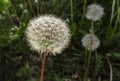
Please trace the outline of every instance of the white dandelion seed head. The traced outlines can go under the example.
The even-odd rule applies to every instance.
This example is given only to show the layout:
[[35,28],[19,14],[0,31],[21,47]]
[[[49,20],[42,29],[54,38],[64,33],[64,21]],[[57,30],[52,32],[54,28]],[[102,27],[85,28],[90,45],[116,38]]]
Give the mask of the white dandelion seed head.
[[34,0],[35,3],[38,3],[38,0]]
[[100,5],[96,4],[93,4],[89,5],[87,9],[86,18],[91,20],[96,21],[100,20],[101,18],[104,14],[104,8]]
[[99,47],[100,43],[100,42],[96,35],[92,34],[88,34],[84,36],[81,41],[83,46],[87,49],[93,51],[97,49]]
[[25,32],[26,38],[26,39],[31,47],[32,50],[39,52],[41,52],[41,54],[44,52],[51,53],[55,55],[57,53],[61,53],[68,45],[70,41],[71,36],[69,27],[68,27],[67,23],[60,19],[50,15],[45,15],[41,16],[32,20],[28,23],[28,26]]
[[23,4],[19,4],[20,9],[24,9],[24,5]]

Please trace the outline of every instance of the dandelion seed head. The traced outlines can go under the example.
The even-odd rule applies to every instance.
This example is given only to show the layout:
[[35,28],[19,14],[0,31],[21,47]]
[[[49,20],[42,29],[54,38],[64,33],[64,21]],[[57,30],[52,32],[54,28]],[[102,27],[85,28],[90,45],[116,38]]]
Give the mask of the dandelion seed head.
[[24,5],[23,4],[19,4],[20,9],[24,9]]
[[89,5],[87,9],[86,18],[91,20],[96,21],[100,20],[101,18],[104,14],[104,8],[100,5],[96,4],[93,4]]
[[81,41],[83,46],[87,49],[93,51],[97,49],[99,47],[100,43],[100,42],[96,35],[92,34],[88,34],[84,36]]
[[32,50],[39,52],[41,52],[41,54],[44,52],[51,53],[55,55],[61,53],[68,45],[70,41],[71,36],[70,34],[70,30],[66,22],[65,23],[62,19],[49,15],[45,15],[41,16],[32,20],[28,23],[28,26],[25,32],[26,38],[26,39],[31,47]]
[[36,3],[38,3],[38,0],[33,1]]

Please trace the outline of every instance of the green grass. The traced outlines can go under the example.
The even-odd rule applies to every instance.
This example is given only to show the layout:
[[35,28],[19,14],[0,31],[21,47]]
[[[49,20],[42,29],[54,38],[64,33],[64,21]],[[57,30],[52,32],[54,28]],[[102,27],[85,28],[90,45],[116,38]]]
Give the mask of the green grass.
[[[34,0],[11,0],[8,2],[3,2],[6,0],[0,0],[0,54],[0,81],[39,81],[39,77],[41,64],[41,56],[39,55],[35,52],[30,50],[30,48],[27,44],[25,39],[24,32],[30,19],[31,19],[40,15],[45,14],[52,14],[57,16],[65,20],[69,20],[70,21],[65,21],[68,23],[71,30],[72,37],[71,42],[69,46],[62,54],[54,56],[49,56],[47,59],[45,74],[45,81],[64,81],[65,79],[69,79],[72,81],[82,81],[84,77],[85,71],[84,67],[84,63],[87,64],[87,60],[83,59],[89,56],[85,56],[85,48],[81,45],[81,40],[84,35],[89,33],[89,29],[91,28],[91,21],[86,19],[85,15],[87,6],[92,3],[97,3],[103,6],[105,11],[105,14],[101,20],[94,23],[94,28],[96,36],[97,35],[101,42],[100,47],[94,52],[92,52],[91,57],[89,69],[88,76],[91,81],[99,81],[100,78],[101,80],[102,81],[110,81],[111,78],[114,79],[111,81],[119,81],[120,79],[120,62],[119,64],[120,58],[120,41],[119,43],[120,37],[120,1],[118,0],[92,0],[94,1],[86,0],[38,0],[38,3],[35,3]],[[20,5],[24,6],[23,7],[22,9]],[[111,69],[112,67],[112,73],[111,71],[110,67]],[[111,72],[113,76],[111,77]],[[77,77],[73,77],[73,75],[75,76]],[[14,28],[17,27],[17,29]]]

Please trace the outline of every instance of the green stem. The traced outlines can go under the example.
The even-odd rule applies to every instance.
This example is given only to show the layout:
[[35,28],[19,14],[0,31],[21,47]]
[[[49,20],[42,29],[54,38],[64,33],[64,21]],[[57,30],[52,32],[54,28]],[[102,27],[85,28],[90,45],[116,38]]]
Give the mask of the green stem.
[[[109,42],[110,38],[110,35],[111,27],[114,16],[115,5],[115,1],[117,0],[113,0],[112,3],[112,9],[110,21],[106,34],[106,38]],[[109,43],[108,41],[107,43]]]
[[30,8],[34,16],[35,16],[35,12],[34,11],[30,0],[27,0],[30,6]]
[[87,49],[85,49],[85,52],[84,55],[85,53],[84,58],[84,69],[86,70],[87,65],[86,67],[87,59]]
[[39,14],[39,0],[37,3],[37,17]]
[[91,56],[92,52],[91,50],[88,58],[88,62],[87,66],[84,77],[83,81],[87,81],[89,72],[88,71],[90,66]]
[[97,50],[95,50],[95,66],[97,66],[98,58],[97,54]]
[[81,19],[80,26],[80,28],[79,26],[75,32],[75,36],[77,36],[79,29],[82,27],[84,19],[85,19],[86,8],[87,0],[84,0],[83,10],[81,18],[82,17]]
[[81,21],[80,24],[80,28],[82,25],[85,17],[86,9],[87,0],[84,0],[83,10],[82,15]]
[[119,24],[120,14],[120,8],[118,8],[118,13],[117,17],[114,28],[112,32],[111,36],[109,40],[110,43],[111,41],[114,36],[115,32],[117,28],[118,22]]
[[73,23],[73,0],[70,0],[70,4],[71,12],[71,20]]
[[95,50],[95,62],[94,75],[94,79],[95,77],[97,72],[98,66],[98,61],[97,50]]
[[41,0],[40,5],[40,14],[42,14],[43,8],[43,2]]
[[110,21],[109,27],[111,27],[112,22],[113,18],[114,13],[113,15],[115,7],[115,1],[117,0],[113,0],[112,4],[113,2],[112,7],[112,9]]

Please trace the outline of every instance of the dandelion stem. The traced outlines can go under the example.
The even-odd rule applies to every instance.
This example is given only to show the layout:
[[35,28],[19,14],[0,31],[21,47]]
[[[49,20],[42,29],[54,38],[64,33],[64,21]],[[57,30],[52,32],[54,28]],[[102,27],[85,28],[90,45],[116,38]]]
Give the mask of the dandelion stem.
[[44,79],[44,71],[46,59],[46,55],[47,54],[43,53],[42,62],[42,66],[41,70],[40,81],[43,81]]
[[89,72],[88,71],[90,66],[91,60],[92,48],[91,50],[92,46],[93,40],[92,36],[94,32],[93,20],[92,19],[91,23],[90,36],[91,34],[90,43],[90,54],[88,56],[88,63],[87,64],[85,73],[83,81],[87,81],[88,76]]
[[97,51],[96,49],[95,52],[95,59],[96,57],[95,62],[95,67],[97,67],[98,60]]
[[94,71],[95,71],[93,76],[95,77],[98,69],[98,65],[99,64],[98,60],[99,62],[97,54],[97,50],[95,50],[95,66]]
[[[94,28],[93,23],[94,23],[92,19],[91,24],[91,31],[90,29],[91,37],[94,32]],[[92,40],[91,39],[91,41],[92,41]]]
[[86,69],[86,65],[87,59],[87,49],[85,49],[84,61],[84,69]]
[[92,51],[90,49],[90,54],[89,54],[87,67],[85,72],[84,79],[83,81],[87,81],[88,76],[88,72],[90,64],[91,57]]

